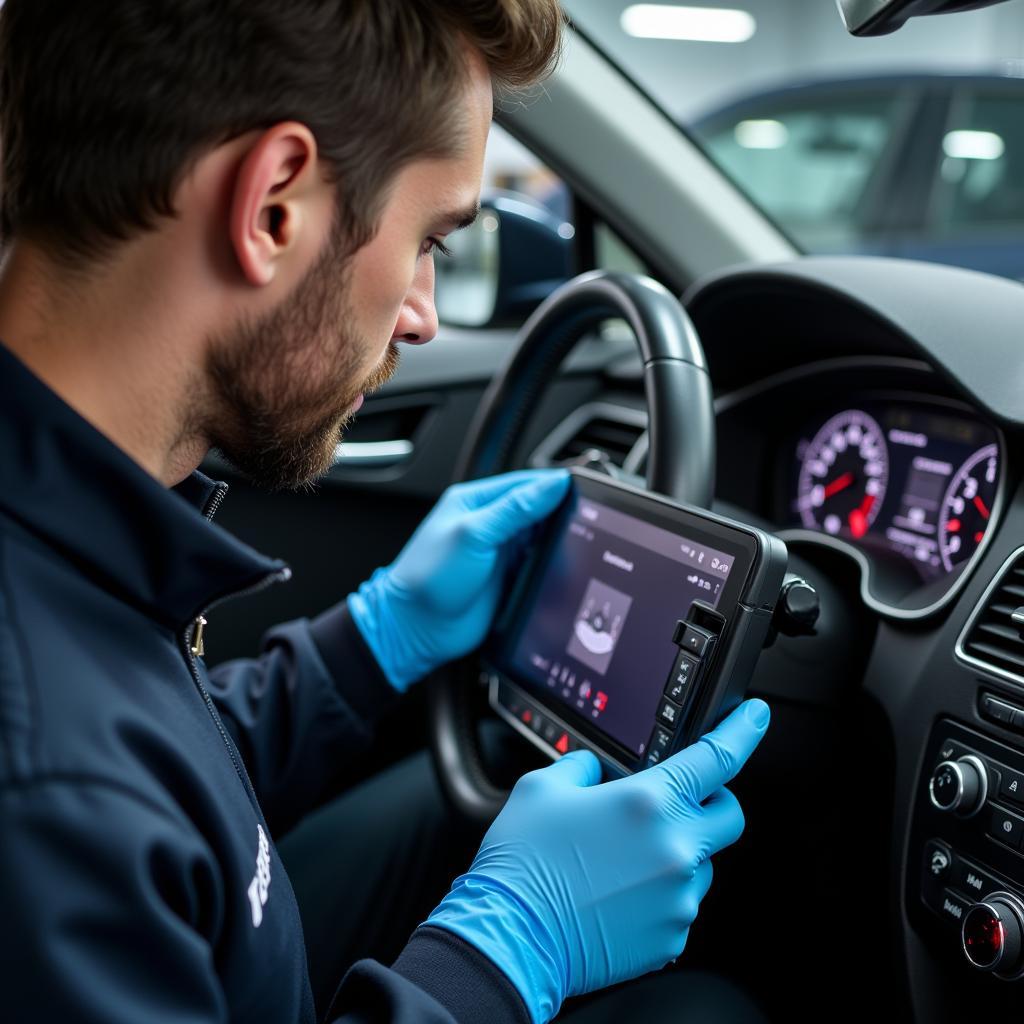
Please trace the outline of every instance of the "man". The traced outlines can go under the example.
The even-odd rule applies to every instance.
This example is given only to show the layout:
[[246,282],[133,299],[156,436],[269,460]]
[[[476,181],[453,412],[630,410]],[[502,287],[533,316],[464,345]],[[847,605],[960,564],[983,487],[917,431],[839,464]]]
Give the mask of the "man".
[[[0,896],[5,917],[0,962],[5,1020],[310,1022],[316,1018],[298,908],[273,839],[342,788],[344,759],[368,741],[376,714],[419,678],[482,641],[496,606],[509,543],[556,507],[567,486],[564,474],[515,474],[450,489],[398,558],[334,610],[271,631],[261,657],[207,672],[202,659],[203,613],[220,600],[287,578],[287,568],[252,551],[209,523],[224,491],[194,470],[213,446],[261,485],[298,487],[327,469],[344,424],[397,364],[397,344],[427,342],[434,334],[432,251],[475,214],[494,83],[504,88],[539,81],[557,55],[561,16],[555,0],[103,0],[8,0],[0,14],[3,268],[0,291]],[[710,855],[739,836],[743,815],[725,787],[766,729],[767,707],[750,701],[703,742],[641,776],[601,786],[597,760],[582,752],[523,778],[474,860],[390,968],[365,959],[318,1008],[339,1021],[543,1021],[555,1016],[564,998],[645,973],[678,956],[710,878]]]

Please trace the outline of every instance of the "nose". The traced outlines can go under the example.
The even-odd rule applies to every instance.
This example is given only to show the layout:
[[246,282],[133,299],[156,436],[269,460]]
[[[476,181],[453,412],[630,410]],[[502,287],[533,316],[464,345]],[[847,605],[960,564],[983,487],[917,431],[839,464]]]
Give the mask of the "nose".
[[416,344],[423,344],[433,339],[438,331],[438,322],[434,299],[434,268],[433,259],[426,257],[419,260],[414,278],[403,302],[393,333],[392,341]]

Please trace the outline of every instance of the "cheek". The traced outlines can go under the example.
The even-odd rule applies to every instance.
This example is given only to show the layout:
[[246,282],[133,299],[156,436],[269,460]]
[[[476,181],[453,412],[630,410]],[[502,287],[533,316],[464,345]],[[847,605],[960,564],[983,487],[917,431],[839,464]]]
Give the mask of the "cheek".
[[418,265],[422,262],[418,258],[418,250],[409,256],[375,244],[376,240],[369,245],[354,275],[352,293],[353,311],[368,339],[382,347],[390,340],[407,294],[417,276]]

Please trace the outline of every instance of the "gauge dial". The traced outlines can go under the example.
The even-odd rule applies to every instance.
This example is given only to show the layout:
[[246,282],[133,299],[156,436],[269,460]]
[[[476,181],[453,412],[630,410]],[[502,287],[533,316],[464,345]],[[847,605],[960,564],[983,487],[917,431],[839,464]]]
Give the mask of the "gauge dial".
[[888,452],[882,429],[873,418],[861,410],[847,410],[833,417],[824,424],[803,452],[799,478],[797,503],[804,526],[834,535],[847,535],[859,540],[873,523],[884,500],[889,470]]
[[973,453],[956,472],[945,492],[939,516],[938,533],[939,552],[945,569],[949,571],[971,556],[983,539],[989,523],[998,483],[998,448],[993,444],[984,447]]

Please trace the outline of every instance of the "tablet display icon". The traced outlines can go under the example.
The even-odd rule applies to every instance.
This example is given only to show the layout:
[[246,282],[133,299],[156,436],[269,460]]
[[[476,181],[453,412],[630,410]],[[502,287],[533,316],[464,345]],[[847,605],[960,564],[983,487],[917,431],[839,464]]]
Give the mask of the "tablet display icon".
[[595,579],[591,579],[573,623],[573,631],[566,650],[568,654],[602,675],[606,672],[619,638],[632,602],[631,597]]

